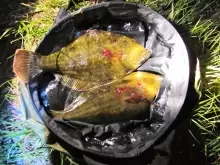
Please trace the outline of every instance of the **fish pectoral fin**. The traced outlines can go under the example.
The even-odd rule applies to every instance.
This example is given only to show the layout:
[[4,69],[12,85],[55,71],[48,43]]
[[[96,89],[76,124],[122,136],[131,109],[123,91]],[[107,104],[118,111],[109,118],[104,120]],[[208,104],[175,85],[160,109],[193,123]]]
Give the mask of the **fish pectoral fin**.
[[71,89],[79,91],[86,91],[90,89],[98,87],[100,84],[100,82],[89,81],[73,78],[69,76],[65,75],[56,75],[56,76],[61,83],[62,85],[66,86]]
[[51,112],[53,117],[57,119],[63,119],[63,118],[65,111],[63,110],[50,110],[50,112]]

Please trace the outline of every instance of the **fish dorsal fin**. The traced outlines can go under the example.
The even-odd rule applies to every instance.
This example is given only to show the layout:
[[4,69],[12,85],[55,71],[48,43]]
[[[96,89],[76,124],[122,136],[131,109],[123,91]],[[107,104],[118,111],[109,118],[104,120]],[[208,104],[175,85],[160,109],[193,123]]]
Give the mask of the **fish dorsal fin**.
[[57,80],[61,82],[62,85],[66,86],[71,89],[79,91],[86,91],[97,87],[101,85],[101,83],[99,82],[88,81],[74,78],[70,77],[66,75],[62,75],[56,74],[55,76]]

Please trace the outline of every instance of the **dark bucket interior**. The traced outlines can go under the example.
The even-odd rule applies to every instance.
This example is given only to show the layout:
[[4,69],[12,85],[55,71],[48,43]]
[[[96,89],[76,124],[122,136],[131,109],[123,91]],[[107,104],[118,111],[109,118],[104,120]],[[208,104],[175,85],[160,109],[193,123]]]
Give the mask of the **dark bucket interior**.
[[57,81],[52,73],[45,73],[33,80],[29,85],[29,89],[35,105],[36,109],[44,122],[50,130],[69,145],[80,150],[94,154],[110,157],[117,157],[121,158],[128,157],[133,157],[139,155],[155,142],[166,130],[175,119],[180,110],[185,99],[188,83],[189,72],[188,55],[184,44],[178,33],[168,21],[157,13],[150,9],[144,6],[130,3],[114,2],[99,4],[82,10],[81,13],[71,14],[65,17],[52,28],[42,41],[36,51],[43,55],[47,55],[58,50],[69,43],[78,38],[83,31],[90,29],[95,29],[111,31],[125,35],[133,38],[152,52],[152,57],[136,70],[141,71],[146,71],[162,75],[163,79],[159,92],[153,103],[151,104],[149,117],[144,120],[132,120],[124,122],[108,124],[99,124],[85,123],[77,121],[65,120],[55,120],[50,113],[50,109],[63,109],[65,99],[69,93],[70,89]]

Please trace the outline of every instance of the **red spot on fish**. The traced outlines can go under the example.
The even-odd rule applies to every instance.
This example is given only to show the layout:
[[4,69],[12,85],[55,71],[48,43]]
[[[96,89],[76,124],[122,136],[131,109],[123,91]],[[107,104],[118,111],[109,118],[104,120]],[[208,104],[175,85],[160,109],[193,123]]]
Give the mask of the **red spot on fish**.
[[118,88],[115,90],[116,94],[121,95],[126,89],[126,87],[121,87],[119,88]]
[[106,57],[111,57],[111,51],[107,49],[104,49],[103,51],[103,55]]
[[123,91],[127,88],[125,87],[120,87],[119,89],[122,91]]
[[136,84],[139,86],[141,86],[141,83],[139,82]]
[[142,95],[136,93],[132,93],[131,92],[130,97],[126,98],[125,101],[131,103],[138,103],[143,101],[144,99],[145,101],[145,97]]

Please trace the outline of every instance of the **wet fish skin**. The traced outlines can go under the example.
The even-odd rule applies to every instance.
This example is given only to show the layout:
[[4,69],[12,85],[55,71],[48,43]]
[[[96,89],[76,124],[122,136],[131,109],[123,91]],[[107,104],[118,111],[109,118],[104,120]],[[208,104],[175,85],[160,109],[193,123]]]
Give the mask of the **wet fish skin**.
[[81,103],[77,102],[77,106],[74,105],[74,101],[70,107],[75,107],[72,109],[70,108],[66,111],[52,111],[54,118],[68,120],[77,120],[85,122],[103,124],[115,122],[125,121],[133,119],[146,119],[149,114],[149,108],[151,103],[156,96],[159,90],[162,77],[151,73],[143,72],[134,72],[127,76],[122,80],[120,82],[116,82],[90,91],[83,92],[79,97],[83,100]]
[[[74,78],[97,81],[102,81],[108,79],[112,80],[124,77],[128,73],[132,71],[137,68],[140,64],[144,60],[149,56],[149,52],[143,47],[139,44],[133,39],[117,34],[109,32],[99,31],[93,30],[86,33],[77,40],[53,55],[41,57],[41,68],[44,70],[55,70],[60,72],[64,74],[73,76]],[[107,49],[110,53],[110,55],[106,56],[105,53]]]
[[138,43],[133,39],[123,35],[105,31],[94,30],[90,30],[86,32],[76,40],[60,50],[50,55],[46,56],[41,56],[36,54],[36,53],[24,50],[16,50],[13,67],[15,73],[24,83],[28,82],[40,73],[47,71],[64,75],[67,75],[76,79],[86,81],[101,82],[105,83],[119,79],[130,73],[136,69],[145,61],[149,58],[150,52]]
[[94,88],[98,88],[98,87],[102,86],[101,82],[97,82],[82,80],[77,79],[64,75],[55,74],[56,80],[57,81],[61,83],[63,85],[71,89],[79,91],[83,91],[90,90]]

